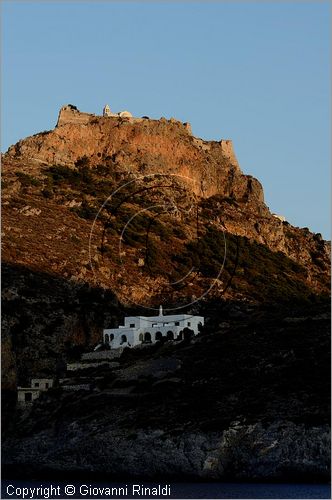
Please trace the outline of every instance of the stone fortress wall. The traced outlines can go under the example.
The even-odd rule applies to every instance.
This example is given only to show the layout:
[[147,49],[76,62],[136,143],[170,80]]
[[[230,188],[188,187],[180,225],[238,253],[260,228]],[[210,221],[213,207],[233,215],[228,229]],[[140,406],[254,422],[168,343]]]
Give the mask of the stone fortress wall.
[[124,119],[131,123],[135,123],[144,121],[148,117],[144,118],[138,118],[134,117],[127,111],[122,111],[118,113],[111,113],[110,110],[107,114],[103,113],[103,115],[98,115],[79,111],[77,107],[73,105],[69,104],[63,106],[60,110],[56,127],[59,127],[68,124],[87,124],[97,119],[107,118]]
[[210,141],[205,141],[202,139],[194,137],[193,139],[196,146],[202,150],[209,152],[214,145],[220,146],[221,148],[222,155],[230,160],[231,164],[238,168],[240,168],[233,148],[233,144],[232,140],[226,139],[222,139],[216,142]]
[[233,143],[232,140],[226,139],[220,141],[222,152],[224,156],[230,159],[232,163],[238,164],[234,151],[233,147]]
[[75,106],[70,104],[62,107],[60,110],[56,126],[58,127],[69,123],[76,124],[85,124],[89,123],[92,119],[96,117],[96,115],[79,111]]
[[[113,113],[107,104],[103,109],[103,115],[98,115],[79,111],[77,107],[71,104],[68,104],[63,106],[60,110],[56,127],[68,124],[80,124],[82,125],[90,123],[95,120],[104,118],[111,119],[119,119],[124,120],[130,123],[139,123],[151,118],[147,117],[133,117],[131,113],[127,111],[122,111],[118,113]],[[217,143],[221,146],[222,154],[231,161],[232,164],[239,167],[237,159],[234,152],[232,140],[226,139],[222,139]],[[182,122],[172,117],[168,120],[161,118],[160,121],[167,121],[171,123],[176,123],[184,128],[188,134],[192,136],[192,131],[190,123],[186,122]],[[199,138],[193,137],[195,145],[201,149],[207,151],[211,149],[211,141],[205,141]]]
[[[106,105],[103,110],[103,115],[98,115],[90,113],[81,112],[77,107],[71,104],[68,104],[61,107],[58,117],[56,128],[68,124],[87,124],[97,119],[107,118],[112,119],[121,119],[126,121],[130,123],[139,123],[151,118],[146,116],[141,118],[133,117],[131,113],[127,111],[121,111],[117,113],[111,112],[110,108]],[[188,122],[183,123],[175,118],[171,118],[167,121],[174,123],[181,124],[190,135],[192,134],[191,127]]]

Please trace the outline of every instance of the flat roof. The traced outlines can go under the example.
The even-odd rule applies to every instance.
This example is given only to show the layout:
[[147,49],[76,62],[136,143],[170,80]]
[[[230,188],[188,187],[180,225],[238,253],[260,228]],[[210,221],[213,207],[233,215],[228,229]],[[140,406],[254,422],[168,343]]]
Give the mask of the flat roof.
[[179,319],[201,318],[204,319],[204,317],[202,316],[186,314],[179,314],[175,315],[170,315],[152,316],[146,317],[148,316],[137,316],[125,317],[125,321],[127,319],[143,319],[149,321],[156,321],[158,320],[163,321]]
[[17,390],[20,391],[27,391],[31,392],[36,391],[40,391],[40,388],[24,387],[17,387]]

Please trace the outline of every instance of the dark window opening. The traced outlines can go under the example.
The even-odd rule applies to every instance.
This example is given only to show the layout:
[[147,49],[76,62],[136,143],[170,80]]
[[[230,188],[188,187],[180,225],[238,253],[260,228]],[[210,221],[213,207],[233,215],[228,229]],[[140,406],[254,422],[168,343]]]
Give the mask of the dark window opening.
[[25,393],[25,402],[31,402],[32,400],[32,393]]
[[37,382],[35,382],[34,385],[34,387],[38,388],[39,387],[39,383]]
[[148,332],[146,332],[144,336],[144,341],[150,343],[151,341],[151,334]]
[[131,323],[130,326],[130,328],[135,328],[135,323]]
[[179,326],[179,322],[177,322],[179,321],[175,322],[175,326]]
[[156,332],[155,336],[155,340],[157,341],[161,341],[162,339],[162,334],[159,330],[158,332]]
[[45,383],[45,388],[49,388],[49,383]]

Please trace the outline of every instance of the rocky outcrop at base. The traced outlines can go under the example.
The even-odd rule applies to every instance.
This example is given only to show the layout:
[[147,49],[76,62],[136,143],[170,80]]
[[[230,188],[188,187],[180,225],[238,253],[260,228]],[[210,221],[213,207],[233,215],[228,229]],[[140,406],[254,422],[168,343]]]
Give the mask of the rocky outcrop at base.
[[327,480],[329,475],[329,453],[330,433],[327,425],[307,428],[302,424],[298,425],[287,421],[279,421],[265,427],[260,423],[245,426],[236,421],[225,432],[196,433],[180,430],[168,433],[161,429],[147,430],[137,430],[131,433],[104,421],[95,420],[89,429],[88,439],[86,430],[74,421],[61,429],[61,434],[55,435],[53,429],[45,430],[20,442],[8,442],[6,446],[11,450],[6,452],[10,464],[19,463],[22,467],[35,465],[35,471],[41,473],[45,469],[61,472],[63,470],[75,473],[107,473],[114,477],[139,477],[149,479],[164,477],[175,479],[182,477],[208,480],[237,480],[284,481],[294,477],[303,480],[318,479],[322,481]]
[[[155,478],[159,477],[177,479],[186,477],[202,480],[260,480],[268,481],[327,480],[329,472],[330,447],[329,418],[329,315],[325,304],[310,310],[307,306],[292,313],[293,305],[289,311],[240,309],[224,304],[223,319],[218,331],[206,332],[186,341],[158,343],[141,349],[125,349],[116,363],[111,366],[81,367],[65,383],[88,384],[85,390],[69,390],[56,385],[35,401],[30,412],[15,411],[2,444],[4,464],[22,470],[33,469],[37,478],[47,471],[61,475],[65,471],[74,475],[89,473],[99,476]],[[219,316],[220,310],[204,314]]]

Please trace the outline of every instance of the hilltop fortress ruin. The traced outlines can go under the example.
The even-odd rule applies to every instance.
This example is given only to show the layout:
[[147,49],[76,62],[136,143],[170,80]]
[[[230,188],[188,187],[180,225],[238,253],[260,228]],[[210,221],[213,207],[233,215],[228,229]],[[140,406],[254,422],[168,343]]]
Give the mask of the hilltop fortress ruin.
[[[79,111],[79,110],[76,106],[71,104],[68,104],[61,107],[59,114],[57,123],[57,127],[70,123],[79,124],[87,124],[98,117],[98,115]],[[103,109],[102,117],[125,118],[129,118],[132,123],[143,120],[143,118],[134,118],[131,113],[127,111],[123,111],[116,113],[111,112],[111,110],[108,104],[106,104]]]
[[[131,124],[140,123],[149,120],[155,121],[147,116],[139,117],[134,117],[130,112],[125,110],[115,113],[112,112],[108,104],[105,105],[102,111],[102,115],[98,115],[90,113],[82,112],[74,105],[68,104],[61,107],[58,117],[56,127],[60,127],[69,124],[74,124],[85,125],[91,123],[96,123],[96,120],[103,118],[110,118],[127,122]],[[228,139],[221,139],[220,144],[223,155],[229,159],[233,164],[238,166],[238,164],[233,148],[232,140]],[[186,122],[182,122],[171,117],[168,121],[171,123],[175,123],[183,127],[188,134],[192,135],[192,131],[190,123]],[[196,144],[207,150],[209,149],[207,140],[206,142],[196,137],[195,140]],[[165,118],[161,118],[161,120],[165,120]]]
[[[273,215],[264,201],[263,188],[257,179],[242,172],[231,148],[231,141],[219,140],[206,141],[193,136],[187,124],[175,119],[122,116],[105,108],[100,116],[81,112],[71,105],[61,108],[57,125],[51,130],[41,132],[21,140],[9,148],[2,158],[7,184],[3,206],[8,208],[8,256],[20,262],[11,238],[20,223],[22,228],[17,237],[21,247],[25,238],[29,241],[25,229],[28,221],[34,219],[30,229],[39,234],[33,246],[26,244],[27,263],[39,255],[39,247],[44,245],[45,249],[37,263],[41,269],[60,269],[58,262],[66,269],[68,259],[74,259],[70,273],[75,268],[76,256],[64,248],[64,258],[50,260],[48,254],[56,253],[63,235],[59,233],[48,242],[47,230],[51,231],[56,213],[60,227],[64,218],[69,220],[66,231],[69,248],[77,241],[85,241],[86,249],[90,243],[85,238],[90,232],[93,218],[104,201],[117,190],[131,183],[138,195],[128,199],[129,211],[145,205],[145,195],[139,198],[141,193],[148,191],[147,202],[171,209],[172,224],[176,227],[178,221],[205,213],[206,220],[219,229],[264,245],[274,252],[279,251],[310,269],[310,286],[325,287],[319,275],[327,269],[328,249],[320,236],[291,226],[282,216]],[[136,302],[151,295],[149,285],[138,286],[135,273],[129,273],[133,278],[133,298]],[[133,270],[144,265],[144,255],[136,254]],[[110,271],[120,289],[122,278],[116,267]],[[183,234],[188,228],[188,238],[195,237],[195,230],[183,223]],[[108,268],[98,264],[105,272],[103,282],[107,287],[109,279]],[[131,289],[126,278],[123,282],[123,297]],[[68,229],[71,224],[76,228],[79,239]],[[84,276],[88,267],[83,267],[78,276]],[[15,201],[20,192],[25,202]],[[313,255],[323,255],[319,260],[313,262]],[[119,190],[119,202],[123,196]],[[119,228],[122,223],[119,217]]]
[[189,189],[197,195],[204,198],[219,194],[247,204],[248,209],[267,215],[268,211],[264,201],[263,189],[259,181],[252,176],[243,174],[236,158],[231,140],[225,139],[207,141],[193,136],[190,123],[171,118],[153,119],[147,116],[135,117],[128,111],[112,112],[107,104],[100,115],[82,112],[73,103],[61,107],[55,128],[21,140],[7,150],[6,156],[47,165],[61,165],[74,168],[79,158],[87,157],[91,168],[104,165],[111,169],[115,168],[134,177],[157,174],[180,176]]

